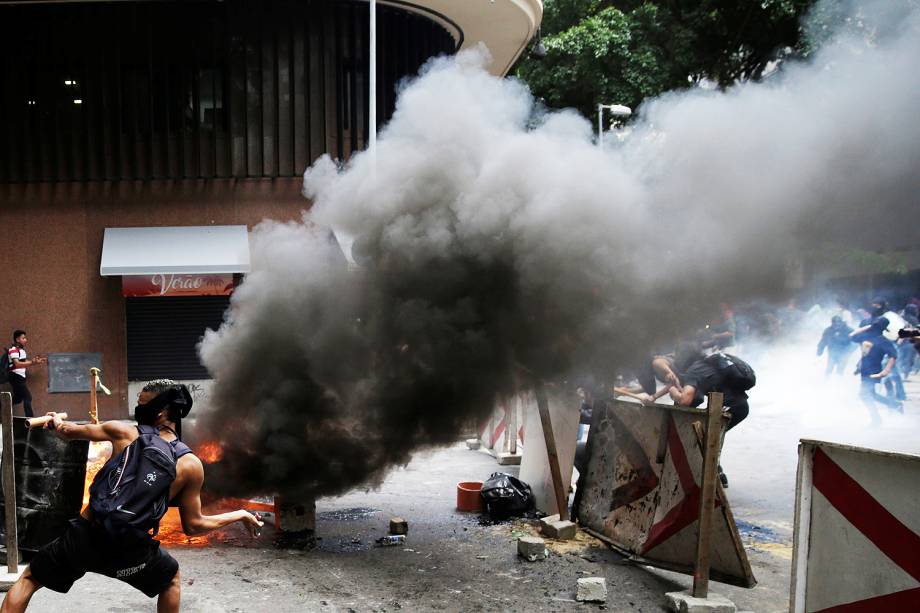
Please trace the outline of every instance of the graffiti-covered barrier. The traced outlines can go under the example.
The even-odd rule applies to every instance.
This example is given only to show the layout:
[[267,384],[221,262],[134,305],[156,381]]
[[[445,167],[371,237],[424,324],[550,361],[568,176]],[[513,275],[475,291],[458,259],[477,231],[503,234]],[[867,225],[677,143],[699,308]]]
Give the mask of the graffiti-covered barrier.
[[[581,525],[642,563],[693,575],[697,546],[701,478],[703,461],[701,441],[706,412],[701,409],[612,401],[595,404],[588,443],[588,457],[585,473],[579,481],[577,516]],[[712,526],[711,575],[713,580],[744,587],[753,587],[756,583],[741,542],[724,490],[718,485]]]

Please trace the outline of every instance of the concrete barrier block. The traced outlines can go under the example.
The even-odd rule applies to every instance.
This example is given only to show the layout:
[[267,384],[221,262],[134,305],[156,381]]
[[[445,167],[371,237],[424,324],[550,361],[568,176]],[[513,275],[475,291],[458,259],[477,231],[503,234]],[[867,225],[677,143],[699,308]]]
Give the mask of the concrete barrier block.
[[550,515],[540,519],[541,531],[547,526],[551,523],[560,521],[560,517],[558,513],[553,515]]
[[542,533],[548,537],[559,540],[570,540],[576,537],[576,526],[573,522],[565,520],[567,521],[559,521],[551,522],[544,526],[542,526]]
[[735,605],[725,597],[714,593],[709,593],[708,598],[699,598],[693,597],[689,591],[666,593],[666,597],[669,608],[676,613],[736,613],[737,610]]

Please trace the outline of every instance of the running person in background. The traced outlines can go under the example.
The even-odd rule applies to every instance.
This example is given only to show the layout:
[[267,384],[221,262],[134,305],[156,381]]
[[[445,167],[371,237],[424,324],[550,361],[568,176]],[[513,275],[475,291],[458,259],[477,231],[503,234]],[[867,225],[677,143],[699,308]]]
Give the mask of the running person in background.
[[46,359],[39,357],[28,359],[25,347],[28,342],[27,333],[23,330],[14,330],[13,335],[13,344],[8,350],[10,367],[9,382],[12,392],[12,405],[22,404],[25,417],[33,417],[32,398],[30,391],[26,383],[26,369],[46,363]]
[[[868,340],[873,343],[872,337],[877,333],[892,343],[897,342],[898,336],[897,331],[906,325],[905,320],[899,315],[889,309],[889,304],[884,298],[879,296],[873,299],[870,306],[871,317],[861,323],[861,327],[856,330],[851,336],[862,341]],[[891,369],[881,381],[890,400],[897,402],[902,402],[907,399],[899,369]],[[884,322],[884,326],[877,330],[879,322]]]
[[737,323],[734,313],[728,304],[722,303],[720,306],[720,317],[718,321],[713,322],[706,326],[703,335],[702,343],[702,348],[721,350],[732,347],[738,343],[737,334]]
[[870,426],[877,426],[882,422],[875,403],[879,402],[893,409],[903,413],[903,406],[901,402],[893,398],[882,396],[876,391],[876,384],[886,377],[890,375],[896,364],[898,352],[894,344],[881,334],[890,325],[886,317],[879,317],[866,329],[861,328],[851,334],[852,341],[860,343],[862,356],[855,372],[861,376],[860,398],[869,411],[871,420]]
[[[157,612],[162,613],[179,612],[181,586],[178,564],[149,533],[129,533],[124,527],[125,520],[116,523],[108,517],[104,520],[94,516],[93,509],[105,494],[108,475],[119,474],[118,482],[129,470],[127,450],[141,435],[159,437],[172,448],[175,459],[175,478],[169,486],[167,501],[177,499],[183,530],[188,535],[203,534],[236,522],[242,522],[255,537],[262,523],[258,517],[244,510],[209,516],[202,514],[200,495],[204,479],[203,464],[176,436],[176,424],[191,409],[192,399],[185,387],[168,380],[149,382],[139,394],[135,415],[138,428],[116,420],[94,425],[62,421],[55,413],[47,413],[54,418],[47,426],[62,438],[112,442],[112,458],[98,473],[91,489],[90,503],[80,516],[72,521],[62,536],[40,549],[3,601],[0,613],[25,612],[32,596],[43,586],[64,594],[87,572],[95,572],[123,581],[152,598],[158,597]],[[120,504],[112,513],[123,511]]]
[[836,371],[840,375],[844,374],[847,358],[852,348],[850,336],[853,330],[846,324],[841,316],[833,315],[830,326],[824,330],[822,337],[817,347],[817,356],[821,356],[826,348],[828,353],[826,375],[830,375]]

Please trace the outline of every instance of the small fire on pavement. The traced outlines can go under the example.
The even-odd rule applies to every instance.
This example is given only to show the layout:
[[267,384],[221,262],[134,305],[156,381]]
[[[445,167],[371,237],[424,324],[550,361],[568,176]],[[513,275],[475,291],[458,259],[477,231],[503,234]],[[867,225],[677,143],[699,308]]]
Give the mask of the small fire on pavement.
[[[160,523],[159,532],[155,538],[163,544],[172,546],[203,547],[214,542],[221,542],[225,540],[223,531],[219,530],[208,534],[196,536],[189,536],[184,533],[178,508],[170,507]],[[193,452],[205,465],[220,461],[223,455],[223,450],[217,441],[204,441],[194,447]],[[212,504],[208,504],[208,513],[215,513],[214,507],[221,507],[223,501],[217,500]]]

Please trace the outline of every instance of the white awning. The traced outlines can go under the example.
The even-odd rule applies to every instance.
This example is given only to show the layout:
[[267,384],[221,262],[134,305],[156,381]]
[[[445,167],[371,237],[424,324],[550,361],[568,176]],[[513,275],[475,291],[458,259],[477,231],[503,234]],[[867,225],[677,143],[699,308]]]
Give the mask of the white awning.
[[135,227],[132,228],[105,228],[100,270],[101,276],[143,275],[161,273],[194,274],[219,273],[246,273],[250,271],[250,258],[247,227],[243,225],[228,226]]

